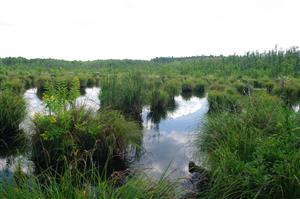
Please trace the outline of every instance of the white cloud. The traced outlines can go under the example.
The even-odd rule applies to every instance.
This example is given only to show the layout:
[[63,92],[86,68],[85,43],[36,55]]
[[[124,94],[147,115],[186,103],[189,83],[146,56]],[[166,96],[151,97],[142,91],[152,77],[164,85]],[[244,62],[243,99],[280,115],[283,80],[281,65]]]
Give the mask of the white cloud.
[[243,53],[248,50],[267,50],[272,48],[277,44],[282,47],[286,48],[293,45],[300,45],[300,27],[298,23],[300,16],[298,10],[300,4],[298,0],[174,0],[44,0],[0,0],[0,56],[48,57],[70,59],[68,60],[79,59],[83,60],[92,59],[125,58],[147,59],[158,56],[187,56],[205,54],[222,54]]

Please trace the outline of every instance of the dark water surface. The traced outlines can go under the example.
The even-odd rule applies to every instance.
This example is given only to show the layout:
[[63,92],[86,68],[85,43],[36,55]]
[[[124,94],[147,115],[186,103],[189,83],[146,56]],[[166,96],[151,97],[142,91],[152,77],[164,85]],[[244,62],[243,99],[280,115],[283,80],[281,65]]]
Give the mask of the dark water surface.
[[[208,110],[208,102],[206,97],[203,98],[193,97],[187,100],[178,95],[175,99],[176,109],[165,113],[164,117],[154,123],[149,116],[150,111],[149,107],[144,107],[142,112],[143,124],[143,131],[144,135],[143,142],[143,149],[141,157],[132,165],[135,167],[146,169],[149,174],[159,177],[167,168],[170,175],[175,177],[186,176],[188,172],[187,168],[188,162],[192,160],[198,162],[202,160],[195,158],[195,147],[192,146],[195,139],[195,135],[205,118],[205,116]],[[30,89],[25,92],[24,97],[27,104],[27,114],[26,118],[20,126],[26,133],[29,137],[32,133],[32,118],[36,113],[45,114],[45,107],[42,101],[38,98],[36,89]],[[0,171],[4,170],[13,172],[19,165],[25,173],[31,173],[34,169],[34,164],[29,160],[30,154],[30,150],[26,153],[12,155],[8,157],[0,157]],[[88,108],[96,111],[100,108],[99,93],[101,88],[95,87],[91,88],[86,88],[85,95],[79,97],[75,102],[79,105],[84,105]]]

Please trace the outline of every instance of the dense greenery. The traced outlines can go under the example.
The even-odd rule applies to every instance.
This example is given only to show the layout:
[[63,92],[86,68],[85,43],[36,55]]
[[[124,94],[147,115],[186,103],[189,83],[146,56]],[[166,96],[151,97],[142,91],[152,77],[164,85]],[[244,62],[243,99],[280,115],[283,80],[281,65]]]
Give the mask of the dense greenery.
[[199,139],[199,143],[200,149],[208,154],[208,165],[212,174],[213,178],[210,189],[206,192],[208,198],[298,198],[300,194],[299,189],[300,185],[299,181],[300,175],[300,158],[299,143],[300,139],[299,124],[299,114],[286,107],[280,99],[266,94],[258,94],[241,100],[243,111],[237,112],[225,111],[221,113],[214,113],[209,115],[208,121]]
[[57,172],[62,173],[66,166],[77,169],[81,168],[85,170],[95,166],[103,169],[106,163],[109,163],[109,169],[113,169],[113,165],[118,170],[124,168],[122,161],[125,161],[127,150],[139,148],[140,140],[142,135],[138,126],[135,122],[126,121],[124,117],[118,111],[104,110],[98,113],[95,113],[82,107],[77,107],[75,101],[76,97],[79,96],[79,80],[75,77],[72,82],[70,88],[68,88],[66,82],[56,82],[47,86],[47,91],[44,95],[43,99],[48,109],[48,115],[36,115],[34,121],[36,134],[33,137],[33,159],[35,163],[37,172],[39,173],[50,168]]
[[[203,163],[210,177],[209,185],[198,196],[205,198],[300,198],[300,156],[299,152],[300,134],[299,129],[300,121],[299,114],[291,108],[300,102],[300,55],[297,48],[292,48],[285,51],[275,50],[263,53],[252,52],[244,55],[220,56],[203,56],[179,58],[156,58],[149,61],[137,60],[119,60],[71,61],[48,59],[0,58],[0,127],[1,151],[8,155],[7,149],[16,144],[24,134],[18,127],[25,116],[25,103],[21,96],[27,88],[36,88],[47,109],[46,114],[36,114],[33,120],[31,157],[36,167],[34,174],[25,174],[20,171],[4,181],[0,178],[0,198],[7,198],[138,198],[179,198],[182,192],[177,183],[170,182],[163,175],[161,180],[154,180],[136,171],[129,172],[121,178],[122,183],[112,176],[125,172],[132,158],[136,158],[142,143],[142,119],[141,115],[143,107],[149,107],[148,119],[156,124],[170,112],[176,109],[175,97],[181,94],[185,100],[194,95],[201,97],[207,96],[210,108],[203,129],[199,129],[199,135],[196,145],[207,160]],[[99,97],[101,103],[100,110],[95,112],[76,105],[76,99],[87,87],[100,86],[101,90]]]
[[0,155],[5,155],[10,152],[16,147],[24,145],[25,136],[23,131],[19,129],[19,124],[24,120],[26,111],[25,101],[18,95],[8,92],[2,92],[0,95],[0,151]]
[[[94,173],[95,180],[92,182],[88,179],[81,180],[80,183],[74,183],[72,172],[71,173],[68,169],[64,174],[60,175],[58,180],[50,177],[52,174],[47,175],[49,176],[49,183],[45,184],[40,182],[34,175],[25,175],[21,173],[16,173],[14,179],[5,179],[5,181],[0,181],[0,198],[23,199],[23,198],[42,199],[72,198],[81,199],[91,198],[112,199],[117,199],[122,198],[126,199],[139,198],[143,199],[154,198],[168,199],[173,198],[178,198],[183,194],[177,182],[171,182],[164,176],[159,180],[151,179],[142,173],[136,174],[135,176],[129,177],[124,176],[126,172],[116,172],[114,176],[106,180],[100,179],[98,174]],[[119,184],[119,181],[124,181],[127,183]]]

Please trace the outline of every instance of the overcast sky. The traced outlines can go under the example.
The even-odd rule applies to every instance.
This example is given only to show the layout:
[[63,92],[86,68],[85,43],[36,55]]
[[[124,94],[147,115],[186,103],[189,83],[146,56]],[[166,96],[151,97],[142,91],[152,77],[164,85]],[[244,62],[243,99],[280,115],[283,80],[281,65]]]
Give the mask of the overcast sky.
[[55,58],[71,60],[85,60],[117,58],[148,59],[159,56],[187,56],[207,54],[242,54],[249,50],[268,50],[274,48],[275,44],[283,48],[287,48],[291,46],[300,46],[300,0],[0,0],[0,57],[13,56],[21,56],[29,58]]

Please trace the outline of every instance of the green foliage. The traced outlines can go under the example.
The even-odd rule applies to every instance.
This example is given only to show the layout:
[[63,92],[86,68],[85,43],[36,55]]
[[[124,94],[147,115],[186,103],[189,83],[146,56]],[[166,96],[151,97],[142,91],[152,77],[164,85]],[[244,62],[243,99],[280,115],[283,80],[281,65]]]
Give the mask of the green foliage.
[[[145,173],[140,173],[126,177],[122,172],[116,172],[116,177],[113,176],[109,178],[102,179],[94,173],[96,180],[92,182],[87,179],[82,180],[80,183],[74,183],[72,173],[70,170],[66,170],[66,172],[58,177],[59,180],[53,178],[50,174],[46,174],[49,179],[49,183],[45,184],[41,183],[35,176],[27,175],[21,178],[15,176],[13,181],[5,183],[0,183],[0,198],[23,199],[23,198],[42,199],[72,198],[81,199],[91,198],[112,199],[117,199],[121,198],[128,199],[137,198],[146,199],[150,198],[157,199],[179,198],[181,194],[181,190],[178,182],[171,182],[164,176],[159,180],[155,180],[148,177]],[[121,180],[127,183],[119,184],[120,180]],[[82,173],[80,175],[85,176]]]
[[299,160],[300,162],[299,143],[300,139],[299,132],[299,115],[294,113],[285,107],[280,99],[264,94],[243,99],[243,111],[238,113],[234,112],[224,112],[210,115],[204,129],[199,138],[199,145],[200,149],[208,153],[208,164],[213,174],[213,180],[207,193],[206,197],[211,198],[298,198],[300,194],[299,190],[300,186],[299,180],[300,174]]
[[7,91],[5,91],[0,93],[0,127],[0,147],[2,151],[9,149],[14,145],[18,145],[19,141],[23,138],[24,138],[24,134],[22,130],[19,129],[19,127],[20,123],[24,120],[26,112],[26,108],[24,100],[20,96]]
[[44,101],[49,111],[49,115],[36,115],[34,122],[36,133],[33,138],[33,159],[39,172],[49,168],[56,170],[63,170],[65,165],[70,165],[70,164],[82,166],[83,165],[96,165],[103,168],[105,163],[111,158],[116,158],[125,159],[125,155],[129,146],[133,149],[139,148],[141,136],[140,129],[136,123],[127,121],[119,112],[103,110],[96,114],[81,107],[75,107],[75,100],[79,93],[80,82],[78,78],[74,78],[69,89],[65,81],[50,84],[44,96]]
[[[60,114],[43,116],[39,115],[34,119],[36,135],[33,138],[33,159],[40,172],[48,168],[51,168],[55,170],[64,169],[64,165],[68,165],[72,164],[74,167],[83,165],[88,166],[94,164],[99,167],[103,168],[106,162],[111,158],[125,160],[128,149],[133,150],[139,148],[142,134],[141,133],[139,127],[136,123],[127,121],[125,119],[121,114],[115,111],[102,111],[96,115],[92,112],[86,110],[82,108],[73,108],[60,113]],[[109,165],[112,166],[119,166],[117,165]]]
[[102,82],[101,87],[100,99],[102,108],[109,108],[121,111],[125,115],[130,117],[134,119],[138,119],[142,110],[143,100],[143,89],[142,91],[144,81],[143,77],[139,74],[132,74],[120,77],[114,76],[109,76]]
[[59,113],[65,111],[68,107],[69,106],[74,107],[75,105],[75,101],[78,96],[80,96],[80,89],[79,91],[80,86],[80,82],[78,78],[74,77],[71,82],[69,86],[67,81],[57,81],[53,83],[48,83],[46,86],[46,90],[43,96],[43,100],[46,106],[46,108],[48,108],[50,116],[53,113]]
[[[0,58],[0,90],[6,89],[14,93],[23,93],[25,88],[37,87],[38,95],[42,96],[48,109],[48,115],[37,115],[34,122],[36,132],[33,136],[33,158],[37,164],[37,171],[52,168],[63,173],[70,168],[72,178],[65,181],[54,181],[42,189],[40,184],[32,178],[24,184],[3,189],[0,184],[0,198],[33,196],[40,198],[78,198],[95,197],[91,187],[72,187],[73,167],[81,171],[94,166],[102,167],[106,164],[117,165],[128,151],[135,150],[141,145],[141,134],[138,125],[125,119],[123,115],[130,119],[141,120],[141,113],[143,105],[151,105],[150,117],[155,122],[166,116],[168,111],[175,108],[174,97],[181,93],[186,100],[194,94],[202,97],[207,91],[210,110],[207,123],[203,133],[204,137],[199,145],[207,154],[209,167],[213,174],[213,181],[207,193],[209,198],[299,198],[299,116],[291,111],[291,106],[299,102],[300,93],[299,68],[300,58],[298,48],[291,48],[284,51],[273,50],[264,53],[250,52],[244,55],[218,56],[204,56],[177,58],[157,58],[149,61],[125,60],[67,61],[50,59]],[[104,194],[102,198],[173,198],[172,191],[167,184],[153,183],[143,179],[130,181],[122,187],[111,186],[99,181],[99,191]],[[1,92],[0,99],[1,139],[7,143],[9,137],[22,134],[17,127],[24,116],[25,105],[20,96],[4,97],[5,92]],[[101,84],[101,113],[93,113],[75,106],[75,99],[85,88]]]
[[183,93],[188,92],[192,92],[193,90],[193,82],[192,81],[188,79],[189,80],[184,80],[182,84],[182,91]]
[[167,92],[166,92],[162,90],[157,89],[152,92],[151,103],[151,108],[152,110],[157,109],[163,109],[167,108],[167,106],[170,100],[170,97]]
[[10,81],[5,82],[4,86],[3,84],[3,89],[7,90],[11,90],[9,91],[20,94],[21,93],[25,90],[26,82],[21,81],[20,79],[14,78],[12,79],[10,79]]
[[278,80],[278,82],[277,86],[273,89],[273,93],[278,96],[282,98],[282,99],[286,104],[290,106],[294,104],[299,101],[300,93],[300,84],[297,80],[286,78],[282,78]]
[[198,96],[199,97],[200,97],[204,96],[205,92],[205,83],[202,81],[200,81],[196,83],[194,88],[193,89],[194,94]]
[[241,110],[240,100],[239,102],[240,97],[238,95],[231,93],[222,92],[216,91],[212,91],[208,93],[209,111],[210,113],[217,112],[225,111],[236,112],[240,112]]
[[236,82],[234,85],[234,86],[237,90],[238,93],[242,95],[250,95],[252,90],[251,86],[240,82]]

